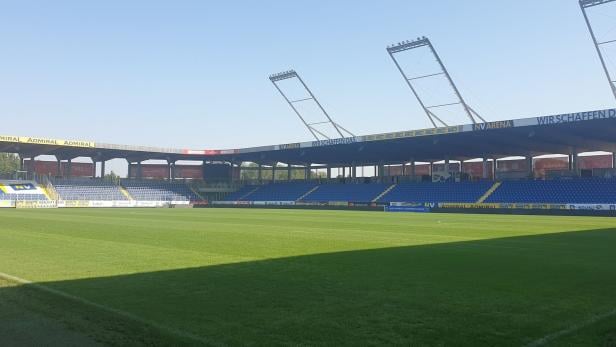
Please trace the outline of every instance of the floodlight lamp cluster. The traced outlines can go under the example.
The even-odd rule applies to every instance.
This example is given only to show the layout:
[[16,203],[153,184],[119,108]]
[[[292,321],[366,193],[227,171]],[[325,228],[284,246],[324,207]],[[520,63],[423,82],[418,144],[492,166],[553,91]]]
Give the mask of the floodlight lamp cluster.
[[610,2],[616,1],[616,0],[580,0],[579,2],[581,7],[586,8],[591,7],[599,5]]
[[394,53],[428,45],[430,45],[430,41],[427,37],[423,36],[424,37],[419,37],[415,40],[408,40],[392,44],[387,47],[387,52]]
[[298,76],[296,72],[293,70],[290,70],[282,72],[273,74],[269,76],[269,79],[274,82],[274,81],[278,81],[288,79],[293,78]]

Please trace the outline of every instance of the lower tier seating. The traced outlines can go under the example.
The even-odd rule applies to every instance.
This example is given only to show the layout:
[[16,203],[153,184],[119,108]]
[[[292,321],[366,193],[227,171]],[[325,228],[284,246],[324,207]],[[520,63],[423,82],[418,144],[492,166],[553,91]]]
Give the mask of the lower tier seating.
[[194,193],[188,185],[183,182],[144,180],[122,180],[122,185],[128,192],[134,200],[143,201],[198,201],[202,199]]
[[301,200],[309,202],[322,202],[335,201],[358,202],[370,202],[376,198],[388,188],[387,184],[322,184],[313,192],[309,194]]
[[251,185],[246,185],[242,187],[239,190],[232,193],[225,197],[224,201],[239,201],[241,200],[249,194],[257,189],[257,186]]
[[318,185],[315,183],[276,183],[259,187],[257,190],[247,196],[241,200],[260,201],[296,201]]
[[540,181],[506,181],[485,201],[493,203],[554,203],[561,204],[570,203],[589,204],[616,203],[616,179],[608,179],[591,178],[587,179],[550,180]]
[[85,201],[89,200],[96,201],[114,201],[129,200],[121,191],[119,186],[110,181],[97,179],[80,179],[74,178],[72,179],[56,179],[53,183],[60,199],[65,200],[76,200]]
[[455,183],[451,182],[435,183],[402,183],[397,185],[389,192],[379,199],[379,202],[404,202],[427,203],[449,202],[454,203],[473,203],[478,201],[490,188],[495,183],[486,181],[479,182],[467,182]]

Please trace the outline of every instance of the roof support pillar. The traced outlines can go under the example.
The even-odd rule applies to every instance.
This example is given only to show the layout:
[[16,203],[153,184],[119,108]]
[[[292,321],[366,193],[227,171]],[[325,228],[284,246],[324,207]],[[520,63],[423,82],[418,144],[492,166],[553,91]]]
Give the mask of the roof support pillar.
[[138,161],[137,164],[137,177],[138,179],[142,179],[142,161]]
[[529,154],[526,158],[527,162],[527,166],[528,176],[530,178],[534,178],[534,163],[533,156]]
[[488,161],[486,157],[482,158],[482,178],[484,179],[488,179]]
[[60,177],[62,176],[61,163],[61,159],[57,157],[56,158],[56,177]]
[[72,174],[72,160],[70,157],[67,161],[67,175],[65,175],[69,178],[71,178]]
[[130,160],[126,159],[128,164],[127,174],[127,178],[130,179],[132,178],[132,162],[131,164]]
[[170,160],[167,160],[167,179],[170,181],[172,178],[172,164]]
[[328,165],[326,169],[327,173],[327,179],[331,179],[332,178],[331,175],[331,167]]
[[277,162],[272,164],[272,182],[275,182],[276,180],[276,176]]
[[353,163],[351,169],[351,177],[353,178],[357,178],[357,168],[355,164],[356,163]]
[[569,156],[569,170],[577,172],[578,170],[578,154],[576,149],[572,150]]
[[414,160],[415,159],[411,159],[410,164],[411,176],[414,180],[416,176],[416,164]]
[[287,181],[291,181],[292,171],[292,166],[289,164],[287,164]]
[[498,159],[494,158],[493,157],[492,166],[492,180],[496,181],[497,179],[497,175]]
[[615,168],[616,170],[616,152],[613,152],[612,155],[612,168]]
[[311,164],[307,164],[307,165],[305,169],[305,179],[307,180],[311,180],[312,178],[312,173]]
[[259,183],[262,183],[262,165],[260,164],[258,164],[257,171],[257,178]]

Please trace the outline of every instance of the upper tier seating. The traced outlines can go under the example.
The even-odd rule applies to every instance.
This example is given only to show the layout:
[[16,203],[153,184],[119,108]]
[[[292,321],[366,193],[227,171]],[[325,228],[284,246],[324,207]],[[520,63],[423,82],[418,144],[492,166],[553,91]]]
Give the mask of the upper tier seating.
[[485,181],[479,182],[464,182],[456,183],[452,182],[432,183],[403,183],[396,185],[396,187],[379,199],[379,202],[399,202],[432,203],[444,202],[457,203],[474,203],[486,193],[494,183]]
[[568,203],[591,204],[616,203],[616,179],[608,179],[590,178],[588,179],[583,179],[532,181],[506,181],[485,201],[491,203],[552,203],[563,204]]
[[144,180],[122,180],[122,186],[127,190],[134,200],[143,201],[197,201],[202,200],[190,188],[188,185],[183,182]]
[[241,200],[255,201],[295,201],[297,200],[312,189],[318,185],[315,183],[305,183],[276,183],[262,186],[253,193]]
[[378,195],[385,191],[389,185],[376,183],[374,184],[322,184],[313,192],[309,194],[301,200],[309,202],[323,202],[334,201],[357,202],[370,202],[379,196]]
[[81,178],[75,178],[71,179],[55,179],[53,183],[56,190],[61,200],[80,200],[111,201],[128,200],[126,196],[121,192],[120,187],[110,181],[97,179]]

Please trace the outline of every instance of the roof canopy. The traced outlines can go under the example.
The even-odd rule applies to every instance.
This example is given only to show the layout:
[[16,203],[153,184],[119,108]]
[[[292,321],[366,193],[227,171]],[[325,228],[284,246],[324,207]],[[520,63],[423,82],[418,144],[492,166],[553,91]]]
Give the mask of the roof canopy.
[[23,157],[32,157],[40,155],[54,155],[61,159],[80,157],[91,157],[97,160],[107,160],[115,158],[125,158],[132,162],[153,159],[174,161],[183,160],[227,161],[237,163],[242,161],[269,164],[280,162],[294,165],[317,164],[340,165],[368,165],[380,163],[386,164],[413,161],[463,160],[486,157],[490,158],[550,154],[566,154],[593,151],[616,152],[616,109],[603,110],[464,125],[442,128],[417,130],[317,141],[227,150],[197,150],[128,146],[97,143],[89,141],[77,141],[11,136],[0,136],[0,152],[20,153]]

